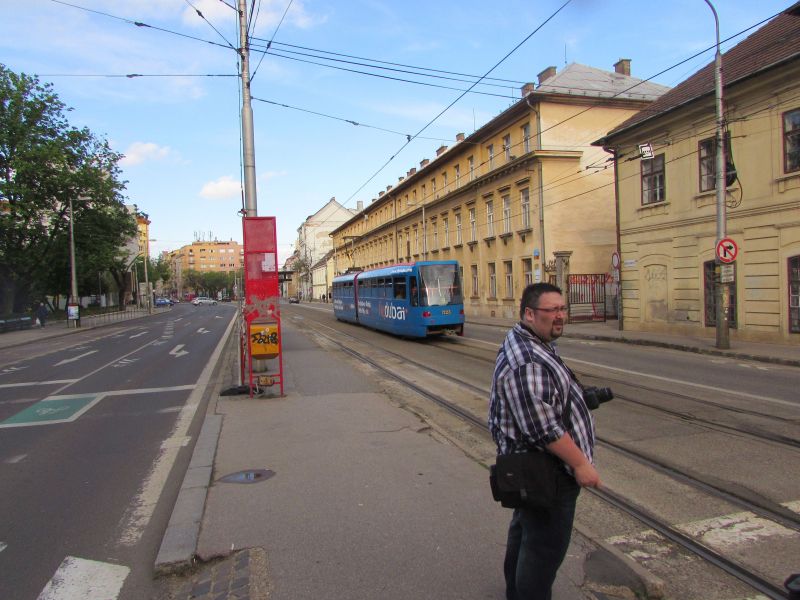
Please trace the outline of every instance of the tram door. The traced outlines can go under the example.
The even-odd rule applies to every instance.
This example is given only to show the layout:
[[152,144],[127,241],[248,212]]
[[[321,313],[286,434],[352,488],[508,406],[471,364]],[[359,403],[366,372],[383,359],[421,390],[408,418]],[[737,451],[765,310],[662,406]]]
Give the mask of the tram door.
[[410,276],[409,279],[410,301],[410,306],[419,306],[419,293],[416,276]]

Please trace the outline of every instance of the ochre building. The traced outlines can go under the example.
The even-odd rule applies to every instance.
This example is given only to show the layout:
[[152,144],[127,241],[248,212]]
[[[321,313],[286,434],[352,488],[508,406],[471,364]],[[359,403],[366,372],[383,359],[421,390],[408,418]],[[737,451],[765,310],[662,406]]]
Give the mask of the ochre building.
[[417,260],[458,260],[461,266],[466,312],[473,315],[517,317],[520,294],[526,284],[552,278],[555,252],[567,254],[571,273],[608,273],[616,247],[613,172],[606,153],[591,143],[647,106],[668,89],[630,76],[630,60],[620,60],[612,72],[572,63],[559,74],[554,66],[539,74],[539,85],[527,84],[522,90],[522,99],[467,137],[459,133],[453,147],[441,146],[432,160],[425,159],[365,208],[331,233],[334,241],[334,264],[337,275],[351,268],[370,268]]

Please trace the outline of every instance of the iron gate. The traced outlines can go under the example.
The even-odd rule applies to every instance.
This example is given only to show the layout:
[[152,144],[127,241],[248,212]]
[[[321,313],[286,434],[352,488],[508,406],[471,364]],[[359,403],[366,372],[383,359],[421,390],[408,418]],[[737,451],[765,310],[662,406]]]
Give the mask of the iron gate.
[[605,290],[607,274],[569,274],[568,282],[569,322],[584,321],[606,321],[606,294]]

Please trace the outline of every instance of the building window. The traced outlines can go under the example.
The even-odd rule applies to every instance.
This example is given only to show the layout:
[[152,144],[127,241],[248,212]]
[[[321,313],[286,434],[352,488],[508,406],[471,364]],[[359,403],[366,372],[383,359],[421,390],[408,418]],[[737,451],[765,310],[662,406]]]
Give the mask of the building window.
[[493,168],[494,156],[494,149],[493,144],[489,144],[487,148],[488,156],[488,167],[490,171]]
[[468,158],[468,162],[469,180],[473,181],[475,177],[474,174],[474,158],[475,157],[471,156]]
[[525,188],[520,191],[521,218],[522,224],[522,229],[530,229],[530,207],[529,190]]
[[791,333],[800,333],[800,255],[788,258],[789,280],[789,329]]
[[[705,325],[708,327],[716,327],[716,284],[719,277],[717,273],[717,266],[715,260],[704,262],[704,291]],[[728,319],[730,328],[736,328],[737,325],[736,320],[736,269],[734,264],[734,283],[729,284],[730,296]]]
[[460,183],[460,164],[459,166],[458,164],[454,166],[455,182],[455,186],[458,187]]
[[665,166],[664,153],[655,156],[653,159],[640,161],[641,169],[642,205],[646,205],[659,202],[664,201],[665,197]]
[[425,202],[427,197],[426,192],[426,186],[423,184],[421,187],[421,194],[422,202]]
[[530,144],[530,124],[525,124],[522,128],[523,145],[523,149],[526,154],[531,151]]
[[455,214],[456,224],[456,244],[460,245],[463,243],[462,234],[462,218],[460,213]]
[[514,298],[513,279],[513,270],[512,261],[504,261],[505,283],[505,298]]
[[503,148],[506,162],[511,160],[511,137],[508,133],[503,139]]
[[[707,138],[699,142],[698,154],[699,156],[699,170],[700,192],[710,191],[716,189],[716,138]],[[727,147],[730,142],[730,138],[727,134],[725,140],[725,158],[728,170],[731,168],[728,160],[727,151]],[[733,182],[730,177],[732,173],[728,172],[726,175],[727,180],[726,185],[731,185]]]
[[522,259],[522,266],[524,281],[525,286],[531,285],[533,282],[532,263],[532,259]]
[[431,224],[431,225],[433,232],[433,244],[432,249],[437,250],[439,249],[438,242],[438,225],[437,221],[433,220]]
[[489,281],[489,298],[497,298],[497,291],[496,272],[495,263],[488,263]]
[[800,109],[797,109],[783,114],[783,132],[784,138],[783,142],[784,156],[784,171],[788,173],[800,170]]
[[437,179],[433,178],[431,180],[431,193],[435,198],[437,189],[436,184],[436,180]]
[[448,177],[447,172],[443,172],[442,175],[442,182],[443,180],[442,187],[442,192],[446,194],[447,193],[448,181]]
[[414,229],[414,252],[415,254],[419,254],[419,240],[418,229]]
[[476,224],[476,220],[475,207],[469,209],[469,215],[471,234],[471,241],[476,241],[477,237]]
[[509,195],[507,195],[502,197],[503,203],[503,233],[511,233],[511,199]]
[[449,247],[449,221],[446,217],[443,221],[444,247]]
[[715,152],[716,144],[714,138],[709,138],[700,141],[698,150],[699,158],[699,171],[700,191],[703,192],[715,189],[716,165],[716,159]]
[[472,292],[472,296],[477,297],[479,294],[478,289],[478,269],[477,265],[471,265],[471,270]]
[[487,236],[490,237],[494,236],[494,218],[493,201],[486,201],[487,228]]

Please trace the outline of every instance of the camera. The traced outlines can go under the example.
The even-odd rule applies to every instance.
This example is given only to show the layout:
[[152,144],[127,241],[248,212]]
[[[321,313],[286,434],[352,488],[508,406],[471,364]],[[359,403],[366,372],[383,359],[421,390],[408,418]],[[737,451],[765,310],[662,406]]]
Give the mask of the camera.
[[613,399],[614,395],[611,389],[607,387],[598,387],[591,386],[583,388],[583,395],[585,403],[590,410],[595,410],[603,403],[607,402]]

